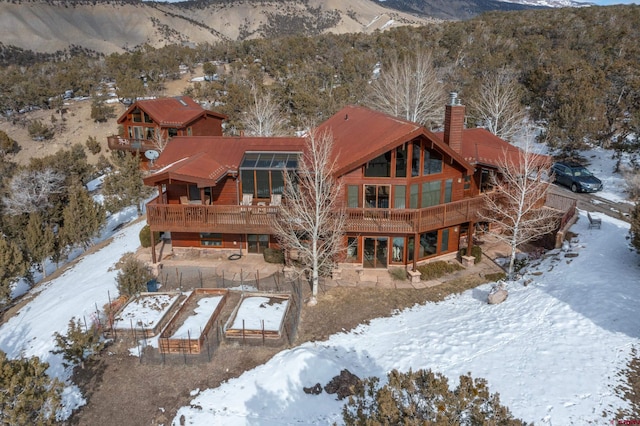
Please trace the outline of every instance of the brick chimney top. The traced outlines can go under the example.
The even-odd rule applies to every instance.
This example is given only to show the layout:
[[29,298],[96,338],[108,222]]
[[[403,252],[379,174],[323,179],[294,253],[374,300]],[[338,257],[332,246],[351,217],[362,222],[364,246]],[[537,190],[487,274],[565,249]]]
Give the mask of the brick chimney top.
[[449,103],[445,107],[444,138],[444,142],[449,145],[452,149],[458,153],[461,153],[462,149],[462,136],[464,128],[465,108],[461,103],[457,92],[454,91],[450,93]]

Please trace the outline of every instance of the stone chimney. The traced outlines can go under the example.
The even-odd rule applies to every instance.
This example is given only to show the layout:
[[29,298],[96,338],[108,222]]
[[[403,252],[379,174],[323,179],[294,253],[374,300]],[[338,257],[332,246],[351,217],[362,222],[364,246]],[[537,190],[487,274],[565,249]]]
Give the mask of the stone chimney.
[[460,103],[457,92],[450,92],[450,98],[448,103],[445,108],[444,137],[444,142],[449,145],[452,149],[458,153],[461,153],[462,149],[462,137],[464,128],[465,112],[465,107]]

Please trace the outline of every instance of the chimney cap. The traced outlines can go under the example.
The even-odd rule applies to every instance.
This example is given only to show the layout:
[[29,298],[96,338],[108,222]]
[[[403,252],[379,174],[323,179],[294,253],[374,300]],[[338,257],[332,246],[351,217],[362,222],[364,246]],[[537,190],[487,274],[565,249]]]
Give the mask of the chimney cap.
[[450,95],[449,102],[450,100],[449,105],[454,106],[462,105],[461,104],[460,100],[458,97],[458,92],[456,91],[451,91],[449,95]]

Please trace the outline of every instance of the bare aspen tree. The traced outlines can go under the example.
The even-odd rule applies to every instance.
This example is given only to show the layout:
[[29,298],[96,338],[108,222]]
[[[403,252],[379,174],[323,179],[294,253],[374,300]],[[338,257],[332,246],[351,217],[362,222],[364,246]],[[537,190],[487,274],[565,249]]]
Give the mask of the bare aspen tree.
[[492,133],[506,140],[510,140],[523,129],[526,116],[526,112],[521,103],[522,90],[518,83],[514,72],[504,68],[485,79],[476,98],[471,100],[469,105],[475,117],[481,121],[483,126]]
[[312,297],[309,304],[317,303],[318,284],[320,275],[328,274],[335,265],[335,257],[343,251],[343,233],[346,216],[343,206],[336,195],[341,193],[342,184],[334,178],[335,160],[332,156],[333,138],[330,133],[318,133],[312,130],[307,137],[305,149],[299,160],[298,170],[285,172],[285,186],[282,204],[279,211],[274,231],[282,247],[289,253],[298,253],[296,266],[301,274],[308,274],[312,287]]
[[169,140],[168,134],[163,133],[162,129],[158,126],[156,126],[153,132],[152,143],[155,149],[160,153],[165,149],[170,139]]
[[396,57],[391,59],[388,65],[384,66],[379,77],[371,83],[367,104],[372,108],[403,119],[430,127],[432,123],[440,123],[443,115],[441,109],[445,103],[446,94],[433,63],[431,53],[422,49],[416,49],[415,54],[406,57],[402,60]]
[[270,93],[260,94],[254,85],[251,90],[253,97],[253,104],[250,105],[247,113],[243,118],[242,122],[246,133],[251,136],[262,136],[267,137],[284,135],[286,121],[280,110],[279,105],[273,99]]
[[510,255],[507,273],[509,279],[514,278],[514,268],[517,250],[521,245],[538,239],[556,230],[560,218],[557,211],[544,206],[549,185],[545,178],[550,175],[550,158],[532,152],[528,141],[522,150],[515,147],[503,152],[498,171],[492,178],[495,191],[483,194],[485,203],[484,210],[480,214],[480,220],[490,223],[489,232],[499,240],[504,242],[510,247]]
[[7,214],[14,215],[43,211],[51,206],[50,198],[52,195],[62,193],[64,189],[65,175],[52,169],[48,168],[41,171],[31,171],[25,170],[14,176],[9,185],[8,195],[3,200]]

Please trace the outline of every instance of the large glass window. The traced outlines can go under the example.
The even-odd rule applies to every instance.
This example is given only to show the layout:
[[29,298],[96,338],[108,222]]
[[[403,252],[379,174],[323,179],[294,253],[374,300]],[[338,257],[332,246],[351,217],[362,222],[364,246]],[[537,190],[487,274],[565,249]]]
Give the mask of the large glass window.
[[405,241],[404,237],[393,237],[392,256],[392,262],[403,262],[404,258],[404,249]]
[[241,174],[242,192],[244,194],[251,194],[255,195],[255,183],[254,174],[253,170],[241,170]]
[[417,184],[412,184],[410,188],[410,199],[409,208],[413,209],[417,209],[418,207],[419,189],[419,185]]
[[189,200],[201,200],[200,190],[197,186],[192,184],[193,185],[189,185]]
[[395,177],[406,177],[407,167],[407,152],[406,143],[401,146],[397,147],[396,152],[396,164]]
[[356,237],[348,237],[347,242],[347,248],[346,261],[349,262],[357,262],[358,260],[358,242]]
[[263,253],[264,249],[268,248],[269,244],[269,235],[265,234],[247,234],[248,250],[249,253]]
[[453,180],[448,178],[445,182],[444,203],[450,203],[452,200],[452,192]]
[[390,185],[364,185],[364,206],[368,208],[389,208],[390,189]]
[[394,208],[399,209],[405,209],[406,207],[406,186],[404,185],[395,185],[394,188]]
[[443,253],[448,251],[449,233],[449,229],[444,229],[441,235],[441,239],[440,252]]
[[429,232],[420,234],[419,259],[431,256],[437,254],[437,240],[438,232],[436,231]]
[[442,156],[439,152],[424,150],[424,162],[423,175],[427,175],[434,174],[442,172]]
[[274,194],[283,194],[284,190],[284,169],[288,169],[289,173],[293,172],[297,166],[299,153],[273,152],[250,152],[245,154],[241,163],[240,168],[242,187],[243,194],[252,194],[256,198],[260,198],[264,199],[269,198]]
[[388,152],[383,154],[370,161],[366,164],[364,173],[365,177],[391,177],[391,151]]
[[222,246],[222,234],[220,233],[200,233],[200,240],[201,246],[215,246],[219,247]]
[[271,190],[273,194],[282,194],[284,191],[284,177],[283,172],[274,170],[274,171],[269,172],[271,173]]
[[421,206],[422,208],[434,206],[440,204],[440,193],[441,181],[433,181],[431,182],[424,182],[422,185],[422,199]]
[[353,208],[357,208],[358,206],[358,202],[359,198],[358,193],[358,186],[356,185],[348,185],[347,189],[348,195],[348,207]]
[[412,177],[419,176],[420,168],[421,146],[420,141],[414,141],[412,145],[412,159],[411,163],[412,173]]
[[255,170],[256,182],[256,198],[270,198],[270,185],[269,176],[270,174],[268,170]]

